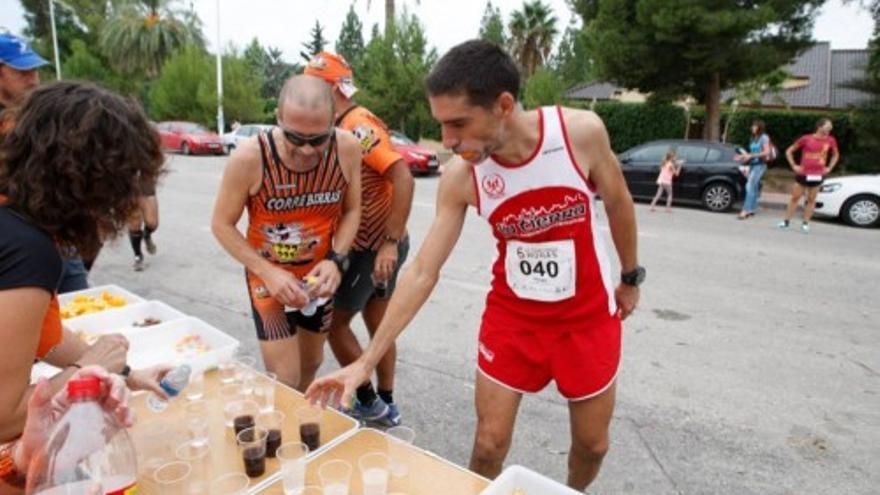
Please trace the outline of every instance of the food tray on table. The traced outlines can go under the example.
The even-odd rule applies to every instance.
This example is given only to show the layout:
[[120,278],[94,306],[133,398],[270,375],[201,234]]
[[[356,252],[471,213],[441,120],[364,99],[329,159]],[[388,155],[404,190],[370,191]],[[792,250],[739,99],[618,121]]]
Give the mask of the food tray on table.
[[[404,493],[408,495],[434,495],[439,494],[478,495],[490,484],[487,479],[434,454],[412,445],[398,443],[394,446],[405,456],[408,462],[408,473],[401,477],[389,476],[387,493]],[[363,489],[358,459],[364,454],[378,452],[388,455],[391,449],[390,442],[398,442],[380,431],[372,428],[363,428],[343,440],[307,460],[306,467],[306,485],[322,486],[318,471],[321,464],[333,460],[343,460],[353,465],[349,493],[353,495],[362,495]],[[259,493],[267,495],[284,495],[282,480],[279,475],[277,480]]]
[[115,310],[89,314],[65,320],[65,325],[76,333],[88,343],[92,344],[99,336],[110,333],[119,333],[126,335],[139,330],[174,321],[187,316],[183,313],[160,301],[149,301],[145,302],[130,304]]
[[[202,371],[216,366],[233,355],[240,343],[234,338],[201,320],[193,317],[184,317],[165,323],[129,331],[125,335],[129,342],[128,363],[131,368],[137,369],[160,364],[188,364],[196,371]],[[59,369],[45,363],[38,363],[32,368],[31,378],[32,382],[44,376],[49,377],[59,372]]]
[[133,304],[145,302],[145,299],[117,285],[109,284],[78,291],[60,294],[58,296],[62,319],[66,320],[74,317],[106,311],[112,311]]
[[141,368],[161,364],[188,364],[196,371],[203,371],[216,366],[233,355],[239,346],[239,341],[200,319],[191,316],[134,331],[127,336],[130,344],[128,358],[128,364],[133,368]]
[[517,465],[512,465],[507,468],[480,495],[577,495],[581,493],[524,467]]

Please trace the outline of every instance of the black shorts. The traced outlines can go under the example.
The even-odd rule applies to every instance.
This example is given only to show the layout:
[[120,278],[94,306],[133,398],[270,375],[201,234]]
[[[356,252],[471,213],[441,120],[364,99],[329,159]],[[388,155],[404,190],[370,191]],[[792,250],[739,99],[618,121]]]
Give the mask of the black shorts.
[[[797,183],[805,187],[817,187],[824,182],[824,177],[818,176],[796,175],[795,179]],[[817,180],[813,177],[818,177],[818,180]],[[808,180],[812,178],[814,180]]]
[[298,327],[317,333],[322,333],[329,330],[332,318],[333,306],[332,299],[317,307],[313,315],[306,315],[297,310],[291,310],[267,294],[262,281],[250,273],[246,273],[249,297],[258,340],[263,341],[273,341],[291,337],[295,335]]
[[381,298],[386,299],[390,298],[395,289],[397,278],[400,268],[406,260],[409,252],[409,240],[408,236],[400,240],[398,244],[398,260],[397,267],[387,285],[383,295],[377,295],[372,276],[378,251],[351,251],[349,258],[350,266],[344,275],[334,298],[334,305],[343,309],[356,312],[362,311],[369,301],[374,298]]

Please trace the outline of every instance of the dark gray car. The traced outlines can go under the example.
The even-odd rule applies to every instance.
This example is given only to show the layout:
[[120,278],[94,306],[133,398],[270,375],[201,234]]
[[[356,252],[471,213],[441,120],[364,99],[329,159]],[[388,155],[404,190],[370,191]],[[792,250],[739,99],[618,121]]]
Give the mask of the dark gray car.
[[737,150],[734,146],[715,142],[692,140],[659,140],[645,143],[630,149],[619,155],[619,160],[631,194],[636,198],[651,199],[657,191],[656,179],[667,151],[674,148],[682,165],[681,174],[675,178],[673,185],[674,202],[700,204],[712,211],[727,211],[739,200],[743,197],[746,179],[739,169],[741,164],[733,160]]

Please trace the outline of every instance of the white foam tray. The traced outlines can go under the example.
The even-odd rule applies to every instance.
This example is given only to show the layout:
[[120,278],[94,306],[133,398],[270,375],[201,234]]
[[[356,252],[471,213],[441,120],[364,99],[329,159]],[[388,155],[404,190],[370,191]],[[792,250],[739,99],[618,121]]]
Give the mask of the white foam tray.
[[125,335],[134,331],[153,327],[159,324],[146,327],[137,327],[133,325],[149,317],[160,319],[162,325],[187,316],[185,314],[160,301],[148,301],[146,302],[132,304],[109,311],[89,314],[65,320],[64,325],[75,331],[80,331],[92,334],[121,333]]
[[514,490],[518,489],[525,495],[581,495],[581,493],[524,467],[517,465],[513,465],[505,469],[480,495],[514,495]]
[[101,293],[106,291],[113,295],[125,297],[127,305],[120,308],[113,308],[105,311],[114,311],[128,306],[133,304],[145,302],[144,298],[133,293],[119,286],[111,284],[93,287],[78,291],[61,294],[58,295],[59,303],[62,307],[73,300],[77,295],[85,295],[95,297],[100,297]]
[[[161,364],[188,364],[196,371],[203,371],[217,366],[220,362],[233,356],[239,345],[239,341],[200,319],[192,317],[185,317],[165,323],[143,328],[134,329],[125,336],[129,340],[128,365],[135,369]],[[188,334],[198,334],[210,350],[204,353],[190,356],[177,353],[174,348],[175,343]],[[32,368],[31,379],[35,381],[44,376],[49,377],[57,373],[59,369],[44,363],[38,363]]]

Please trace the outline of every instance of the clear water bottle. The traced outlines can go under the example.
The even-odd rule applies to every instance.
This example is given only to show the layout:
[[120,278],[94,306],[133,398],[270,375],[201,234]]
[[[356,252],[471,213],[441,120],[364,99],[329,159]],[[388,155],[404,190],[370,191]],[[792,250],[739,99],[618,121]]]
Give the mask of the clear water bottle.
[[[184,364],[173,369],[160,381],[159,385],[166,394],[171,398],[175,397],[185,388],[189,381],[192,369],[189,365]],[[168,400],[162,398],[153,392],[147,399],[147,405],[150,410],[154,412],[163,412],[168,406]]]
[[54,427],[47,442],[33,457],[28,471],[26,493],[30,495],[129,495],[137,493],[137,465],[135,448],[127,432],[110,413],[106,413],[99,404],[102,383],[95,376],[68,381],[67,389],[71,404],[70,408]]

